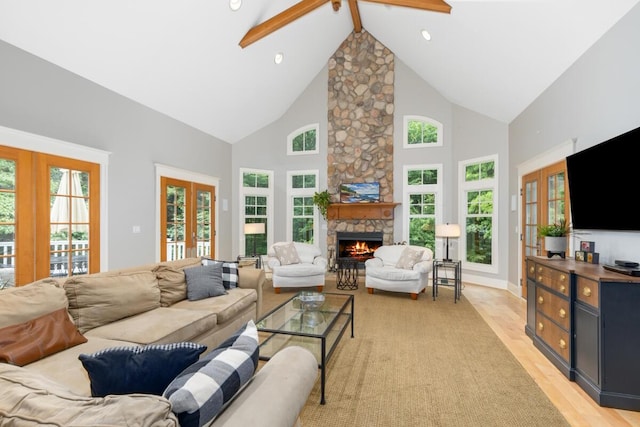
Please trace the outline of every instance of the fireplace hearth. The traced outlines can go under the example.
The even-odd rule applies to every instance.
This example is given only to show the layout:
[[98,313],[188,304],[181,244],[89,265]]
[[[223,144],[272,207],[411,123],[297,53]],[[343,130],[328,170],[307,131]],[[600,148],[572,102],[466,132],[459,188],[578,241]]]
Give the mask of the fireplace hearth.
[[338,232],[336,236],[337,238],[336,249],[337,259],[345,259],[358,261],[359,266],[363,266],[367,259],[373,258],[373,254],[378,247],[382,246],[383,242],[383,232]]

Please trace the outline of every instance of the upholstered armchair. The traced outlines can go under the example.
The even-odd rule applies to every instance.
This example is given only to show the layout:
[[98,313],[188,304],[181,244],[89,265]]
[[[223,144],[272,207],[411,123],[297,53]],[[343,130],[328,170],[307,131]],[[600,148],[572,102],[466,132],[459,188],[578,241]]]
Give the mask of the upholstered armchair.
[[267,256],[267,262],[272,271],[272,280],[275,293],[280,293],[280,288],[315,287],[321,293],[324,287],[327,261],[322,255],[319,247],[309,244],[297,242],[276,242],[268,249]]
[[374,252],[374,258],[368,259],[365,263],[365,285],[369,294],[373,294],[375,289],[396,292],[409,293],[412,299],[416,300],[419,293],[424,292],[428,284],[430,273],[432,269],[433,251],[428,248],[410,245],[383,245]]

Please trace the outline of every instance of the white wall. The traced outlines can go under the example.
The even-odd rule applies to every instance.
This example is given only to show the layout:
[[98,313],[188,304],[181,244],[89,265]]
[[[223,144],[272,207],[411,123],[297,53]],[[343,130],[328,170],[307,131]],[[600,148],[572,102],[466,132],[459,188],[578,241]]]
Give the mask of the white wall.
[[[576,137],[576,151],[582,150],[629,130],[640,126],[640,60],[638,45],[640,38],[640,5],[637,5],[528,107],[509,125],[510,164],[509,194],[517,194],[520,184],[517,178],[517,167],[528,160],[541,155],[568,140]],[[600,263],[610,263],[616,259],[626,259],[640,261],[640,232],[580,232],[573,239],[596,241],[596,251],[600,253]],[[517,251],[511,250],[509,256],[509,280],[514,284],[518,278],[518,266]],[[519,213],[511,213],[509,220],[512,229],[519,225]],[[516,248],[519,243],[515,234],[509,237],[509,248]],[[607,209],[597,204],[597,195],[594,194],[594,209]],[[627,185],[634,191],[637,183],[611,183]],[[629,209],[633,209],[634,198],[630,192]],[[639,155],[640,149],[635,153],[621,153],[621,155]]]
[[[110,269],[154,262],[158,237],[154,229],[157,220],[154,164],[158,163],[220,178],[219,197],[231,199],[231,145],[121,96],[102,87],[1,41],[0,42],[0,126],[45,136],[110,152],[108,178],[108,235],[102,237],[108,240],[107,262]],[[219,256],[231,257],[231,234],[222,232],[219,241]],[[220,212],[220,230],[230,230],[232,211]],[[141,234],[132,234],[133,225],[141,225]]]

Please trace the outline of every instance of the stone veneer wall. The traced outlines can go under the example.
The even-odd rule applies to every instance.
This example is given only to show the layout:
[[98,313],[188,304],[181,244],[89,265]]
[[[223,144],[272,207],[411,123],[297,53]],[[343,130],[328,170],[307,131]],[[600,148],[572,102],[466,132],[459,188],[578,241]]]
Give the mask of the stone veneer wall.
[[[366,182],[380,182],[381,202],[393,202],[394,64],[394,54],[364,30],[360,33],[352,32],[329,60],[328,93],[328,126],[327,187],[335,202],[339,202],[339,187],[341,183]],[[393,244],[393,220],[329,220],[328,225],[327,248],[335,248],[337,231],[356,232],[383,231],[384,244]]]

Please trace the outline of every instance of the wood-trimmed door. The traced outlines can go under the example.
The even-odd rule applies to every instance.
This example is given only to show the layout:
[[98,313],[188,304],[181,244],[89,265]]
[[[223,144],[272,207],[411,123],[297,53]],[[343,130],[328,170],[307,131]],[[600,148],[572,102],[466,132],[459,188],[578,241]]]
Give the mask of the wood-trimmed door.
[[160,256],[162,261],[181,259],[198,256],[215,257],[215,186],[166,177],[161,177],[161,240]]
[[569,225],[570,217],[568,183],[566,177],[566,162],[563,160],[532,172],[522,177],[521,189],[522,203],[522,216],[521,220],[522,228],[521,241],[523,257],[521,261],[522,265],[521,271],[522,297],[527,298],[526,267],[526,256],[538,256],[545,253],[544,240],[537,237],[537,225],[542,225],[556,223],[564,218]]

